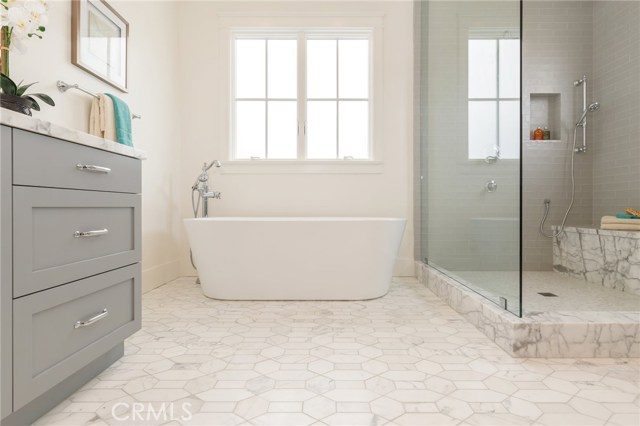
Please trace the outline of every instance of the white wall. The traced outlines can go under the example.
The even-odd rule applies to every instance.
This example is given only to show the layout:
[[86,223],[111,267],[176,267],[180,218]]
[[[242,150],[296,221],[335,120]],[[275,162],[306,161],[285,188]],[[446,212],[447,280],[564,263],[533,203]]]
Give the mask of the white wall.
[[[311,215],[378,216],[406,217],[408,221],[396,269],[397,275],[413,275],[412,172],[412,1],[373,2],[236,2],[182,2],[179,10],[181,74],[184,78],[180,97],[182,134],[182,177],[180,189],[181,213],[183,217],[193,217],[189,190],[203,162],[220,158],[229,136],[218,131],[225,126],[219,120],[227,106],[222,100],[220,80],[222,73],[228,66],[228,59],[219,55],[220,38],[219,17],[235,13],[264,15],[264,26],[269,26],[270,16],[320,15],[327,16],[384,14],[383,42],[384,69],[382,151],[383,165],[379,173],[367,174],[343,173],[333,174],[285,173],[231,173],[224,167],[212,173],[214,190],[222,191],[223,199],[211,201],[212,215],[282,216]],[[194,274],[189,262],[187,241],[183,238],[181,253],[181,274]]]
[[57,105],[53,108],[41,103],[42,112],[34,112],[34,117],[84,131],[88,131],[88,118],[91,100],[89,96],[77,91],[59,93],[55,85],[57,79],[76,84],[95,92],[111,92],[125,100],[133,111],[142,115],[143,119],[133,121],[134,145],[147,153],[148,159],[143,162],[142,205],[142,240],[143,289],[147,290],[178,277],[178,243],[181,231],[177,201],[178,190],[186,191],[177,185],[180,151],[176,96],[175,82],[177,66],[174,55],[178,48],[175,34],[167,29],[175,27],[176,2],[164,2],[112,1],[108,2],[130,23],[128,69],[129,93],[124,94],[71,64],[70,30],[71,24],[71,1],[54,1],[50,4],[49,23],[43,40],[27,40],[28,51],[24,55],[13,54],[11,58],[11,75],[14,79],[40,82],[33,88],[52,96]]

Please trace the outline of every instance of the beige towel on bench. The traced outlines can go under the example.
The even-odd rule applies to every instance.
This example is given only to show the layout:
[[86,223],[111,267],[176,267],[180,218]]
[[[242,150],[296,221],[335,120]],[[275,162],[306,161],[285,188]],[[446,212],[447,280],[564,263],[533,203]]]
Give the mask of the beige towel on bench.
[[640,231],[640,224],[638,225],[624,224],[602,224],[601,227],[602,230],[614,230],[633,231]]
[[601,220],[601,225],[608,224],[616,224],[635,225],[640,226],[640,219],[634,219],[618,218],[614,216],[603,216]]

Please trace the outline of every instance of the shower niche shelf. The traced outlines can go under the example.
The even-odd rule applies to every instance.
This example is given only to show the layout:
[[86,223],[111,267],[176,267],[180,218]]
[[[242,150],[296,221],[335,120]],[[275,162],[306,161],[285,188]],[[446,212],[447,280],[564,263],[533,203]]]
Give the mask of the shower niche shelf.
[[561,142],[561,95],[558,93],[530,93],[530,139],[534,140],[533,133],[538,126],[542,128],[546,127],[550,130],[551,136],[551,140],[535,141],[538,142]]
[[558,139],[544,140],[538,140],[528,139],[524,141],[528,144],[538,144],[543,143],[541,144],[552,143],[560,143],[564,141]]

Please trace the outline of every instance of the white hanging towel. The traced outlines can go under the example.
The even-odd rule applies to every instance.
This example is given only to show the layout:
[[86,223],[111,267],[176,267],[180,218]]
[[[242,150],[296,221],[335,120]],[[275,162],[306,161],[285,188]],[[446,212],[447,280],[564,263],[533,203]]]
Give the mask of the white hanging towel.
[[89,133],[98,137],[114,141],[117,141],[116,124],[113,103],[110,97],[100,93],[92,101],[89,123]]

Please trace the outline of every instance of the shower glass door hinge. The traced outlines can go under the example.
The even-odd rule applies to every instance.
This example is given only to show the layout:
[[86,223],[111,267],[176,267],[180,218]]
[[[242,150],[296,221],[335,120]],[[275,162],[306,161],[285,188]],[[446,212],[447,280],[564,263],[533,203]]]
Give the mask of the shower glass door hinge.
[[503,297],[500,296],[499,299],[499,305],[505,310],[507,310],[507,299]]

